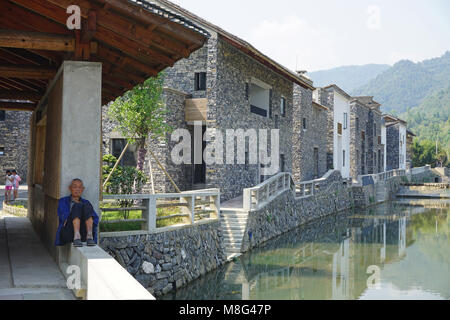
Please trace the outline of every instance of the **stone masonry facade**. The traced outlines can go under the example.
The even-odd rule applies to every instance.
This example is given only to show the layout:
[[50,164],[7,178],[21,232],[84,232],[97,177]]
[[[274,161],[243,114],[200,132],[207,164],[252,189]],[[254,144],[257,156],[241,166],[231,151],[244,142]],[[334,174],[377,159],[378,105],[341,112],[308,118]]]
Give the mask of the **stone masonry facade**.
[[360,100],[356,99],[350,102],[350,126],[351,130],[350,141],[350,173],[353,178],[357,178],[358,175],[362,175],[378,173],[384,171],[384,145],[381,144],[381,126],[382,116],[379,111],[368,106]]
[[293,120],[292,151],[293,162],[292,165],[294,181],[301,181],[317,179],[323,176],[327,171],[327,137],[323,132],[327,132],[328,118],[329,110],[312,102],[312,90],[304,88],[298,85],[294,84],[293,103],[294,101]]
[[[167,122],[174,129],[188,129],[193,140],[193,126],[185,121],[185,100],[192,98],[207,98],[207,120],[205,124],[207,129],[216,129],[223,134],[224,164],[206,165],[206,178],[202,188],[220,188],[222,202],[242,195],[243,189],[257,185],[261,180],[260,164],[250,164],[250,155],[244,164],[237,164],[237,145],[234,153],[235,159],[234,164],[226,164],[226,130],[253,129],[257,132],[261,129],[267,129],[269,156],[271,143],[271,129],[279,129],[280,163],[284,160],[284,171],[292,173],[292,152],[291,145],[293,122],[293,83],[240,51],[213,34],[206,45],[187,59],[183,59],[173,67],[166,70],[165,85],[165,99],[168,109]],[[160,160],[172,176],[181,190],[199,188],[193,185],[193,165],[176,165],[172,163],[170,156],[173,146],[168,135],[166,142],[160,141],[152,144]],[[246,85],[253,79],[258,79],[272,88],[271,95],[272,117],[265,117],[251,112]],[[152,161],[155,184],[157,192],[170,192],[174,191],[169,182]],[[107,147],[111,145],[108,139],[114,136],[114,125],[104,118],[103,124],[105,152],[109,151]],[[206,90],[195,90],[195,76],[196,72],[206,72]],[[285,117],[281,113],[281,99],[285,98]],[[247,139],[245,150],[249,154],[250,146]],[[147,160],[145,165],[147,173],[149,165]],[[311,104],[311,97],[304,102]],[[150,187],[147,183],[146,190]]]
[[[5,118],[2,122],[0,119],[0,149],[3,154],[0,154],[0,168],[2,172],[9,169],[9,170],[16,169],[22,180],[21,184],[26,184],[28,173],[28,156],[30,120],[31,112],[13,111],[5,111]],[[0,184],[5,184],[3,179]]]
[[387,152],[386,163],[386,171],[394,170],[399,168],[399,156],[400,158],[399,149],[399,142],[400,144],[399,136],[400,138],[399,126],[398,124],[394,125],[387,126],[386,131],[386,136],[387,144],[386,148]]

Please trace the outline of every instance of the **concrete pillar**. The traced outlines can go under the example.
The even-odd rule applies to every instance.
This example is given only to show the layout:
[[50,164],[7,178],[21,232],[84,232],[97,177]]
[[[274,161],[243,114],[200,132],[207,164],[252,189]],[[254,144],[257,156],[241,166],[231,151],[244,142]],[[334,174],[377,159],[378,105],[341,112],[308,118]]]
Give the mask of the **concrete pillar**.
[[[30,161],[35,161],[39,158],[42,165],[38,170],[34,164],[30,166],[31,170],[28,181],[30,206],[29,215],[35,229],[52,255],[58,261],[64,253],[56,249],[54,242],[58,225],[57,208],[59,199],[69,195],[68,187],[72,179],[78,178],[83,180],[86,188],[83,197],[91,202],[97,213],[99,209],[100,177],[100,170],[101,108],[101,83],[102,67],[101,63],[64,61],[54,79],[49,85],[46,93],[32,117],[31,134]],[[44,129],[44,134],[40,139],[43,152],[40,158],[36,148],[36,132],[38,122]]]
[[61,149],[60,196],[68,195],[68,186],[73,178],[78,178],[82,179],[86,188],[83,196],[90,201],[98,214],[100,185],[100,163],[101,115],[101,89],[102,67],[101,63],[66,61],[62,64],[63,74],[62,120],[61,135]]

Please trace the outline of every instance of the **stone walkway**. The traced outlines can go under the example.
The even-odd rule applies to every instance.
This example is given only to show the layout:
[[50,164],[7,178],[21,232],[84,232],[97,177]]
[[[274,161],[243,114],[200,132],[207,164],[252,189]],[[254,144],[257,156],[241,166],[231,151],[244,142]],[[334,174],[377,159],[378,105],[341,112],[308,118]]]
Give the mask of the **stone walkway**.
[[0,217],[0,300],[73,300],[75,298],[71,290],[67,289],[66,280],[53,259],[43,245],[32,227],[31,223],[27,218],[23,218],[8,216]]

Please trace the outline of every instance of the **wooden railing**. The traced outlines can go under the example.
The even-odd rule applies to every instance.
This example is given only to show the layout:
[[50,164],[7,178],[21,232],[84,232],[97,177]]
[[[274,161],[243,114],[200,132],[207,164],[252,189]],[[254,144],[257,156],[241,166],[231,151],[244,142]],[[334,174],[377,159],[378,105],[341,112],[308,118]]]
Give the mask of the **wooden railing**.
[[[184,218],[184,222],[176,226],[194,224],[203,219],[220,219],[220,189],[209,189],[173,194],[151,194],[129,195],[105,195],[103,200],[133,200],[133,203],[140,203],[134,207],[120,208],[105,208],[101,209],[102,212],[133,211],[141,211],[143,216],[139,219],[103,220],[99,223],[108,224],[113,224],[127,222],[140,222],[142,225],[142,230],[154,231],[157,230],[157,221],[159,221],[176,218]],[[166,208],[180,208],[179,212],[165,216],[158,215],[158,209],[163,209]]]

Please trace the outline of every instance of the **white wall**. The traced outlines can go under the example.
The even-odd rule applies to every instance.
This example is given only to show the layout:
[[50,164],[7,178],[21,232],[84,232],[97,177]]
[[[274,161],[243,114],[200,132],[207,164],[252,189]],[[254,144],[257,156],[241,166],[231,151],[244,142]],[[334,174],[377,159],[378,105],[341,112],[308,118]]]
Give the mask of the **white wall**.
[[386,126],[384,122],[384,120],[381,127],[381,142],[384,146],[384,167],[383,165],[384,171],[386,171],[387,153],[386,155],[387,145],[386,127]]
[[[334,167],[336,170],[340,170],[343,177],[348,179],[350,176],[350,110],[349,99],[335,91],[334,100],[334,153],[333,157]],[[342,124],[344,128],[344,113],[347,113],[347,128],[348,129],[343,129],[342,136],[338,136],[338,123]],[[345,150],[345,166],[343,166],[343,150]]]

